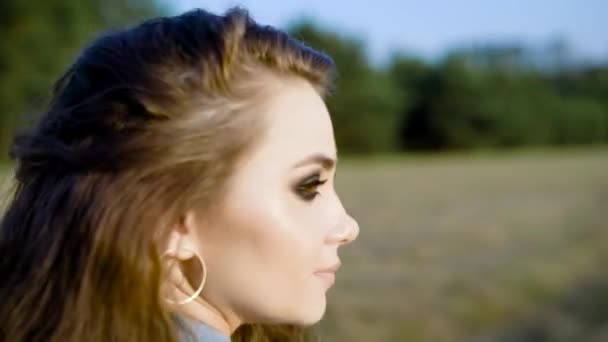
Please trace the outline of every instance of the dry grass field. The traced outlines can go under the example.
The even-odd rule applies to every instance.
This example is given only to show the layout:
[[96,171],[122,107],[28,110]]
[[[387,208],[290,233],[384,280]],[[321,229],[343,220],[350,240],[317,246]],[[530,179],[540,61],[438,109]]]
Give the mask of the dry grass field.
[[344,266],[338,275],[336,286],[330,290],[328,312],[321,326],[324,341],[590,341],[608,341],[608,228],[608,148],[582,150],[538,151],[499,154],[455,155],[440,157],[399,157],[340,161],[337,178],[337,188],[347,209],[359,222],[361,231],[358,241],[340,251]]

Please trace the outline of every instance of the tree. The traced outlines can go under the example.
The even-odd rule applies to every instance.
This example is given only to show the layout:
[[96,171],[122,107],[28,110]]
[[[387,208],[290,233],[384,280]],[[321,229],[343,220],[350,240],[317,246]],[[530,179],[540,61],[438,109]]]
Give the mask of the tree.
[[400,104],[400,95],[388,74],[379,70],[372,68],[365,54],[364,45],[360,41],[321,30],[310,21],[304,20],[293,25],[289,30],[291,34],[313,48],[323,51],[332,57],[337,66],[338,76],[335,93],[329,97],[327,103],[334,122],[337,143],[342,151],[356,153],[384,152],[397,150],[398,145],[397,134],[398,118],[398,111]]
[[70,0],[50,0],[39,2],[12,0],[2,0],[0,4],[0,78],[0,146],[2,152],[0,159],[6,159],[8,147],[15,131],[27,120],[28,114],[36,113],[44,104],[47,98],[48,91],[53,83],[75,58],[84,43],[103,30],[131,24],[148,17],[162,14],[166,11],[152,0],[133,0],[129,1],[109,0],[76,1]]

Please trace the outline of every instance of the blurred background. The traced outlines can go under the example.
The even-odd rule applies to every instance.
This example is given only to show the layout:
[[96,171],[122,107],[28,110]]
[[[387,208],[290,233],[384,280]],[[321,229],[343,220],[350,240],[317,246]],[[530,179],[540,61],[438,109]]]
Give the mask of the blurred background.
[[343,1],[295,0],[285,1],[53,0],[39,1],[1,0],[0,9],[0,157],[5,180],[10,181],[11,164],[7,152],[13,133],[34,119],[48,99],[50,86],[88,41],[106,29],[128,26],[151,16],[176,14],[198,6],[218,13],[238,3],[249,9],[255,20],[288,30],[292,35],[334,57],[340,75],[335,93],[328,101],[341,158],[336,185],[346,207],[359,222],[362,231],[356,243],[340,250],[344,266],[329,294],[327,315],[320,325],[323,341],[548,341],[608,341],[608,19],[608,2],[599,0],[423,1]]

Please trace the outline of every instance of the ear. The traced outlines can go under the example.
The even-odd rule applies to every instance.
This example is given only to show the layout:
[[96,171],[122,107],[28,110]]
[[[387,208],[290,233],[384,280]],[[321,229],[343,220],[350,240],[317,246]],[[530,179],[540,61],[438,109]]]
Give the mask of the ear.
[[182,215],[173,225],[170,229],[166,245],[168,251],[174,252],[176,257],[180,259],[187,259],[193,257],[193,251],[195,251],[197,247],[197,233],[200,228],[194,212],[193,210],[189,210]]

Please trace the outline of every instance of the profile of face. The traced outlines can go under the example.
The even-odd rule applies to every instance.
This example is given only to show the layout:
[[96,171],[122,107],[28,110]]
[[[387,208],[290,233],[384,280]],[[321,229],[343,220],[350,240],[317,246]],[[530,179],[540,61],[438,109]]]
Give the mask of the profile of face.
[[337,153],[330,116],[324,102],[308,81],[294,77],[280,81],[264,108],[268,126],[256,147],[244,157],[229,181],[222,205],[207,215],[190,220],[185,239],[205,259],[207,278],[201,297],[223,316],[234,322],[249,323],[266,322],[308,325],[320,321],[325,311],[327,290],[333,285],[335,268],[340,266],[338,248],[356,239],[359,229],[357,222],[347,214],[334,188],[334,181]]

